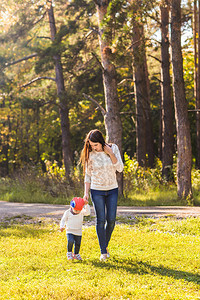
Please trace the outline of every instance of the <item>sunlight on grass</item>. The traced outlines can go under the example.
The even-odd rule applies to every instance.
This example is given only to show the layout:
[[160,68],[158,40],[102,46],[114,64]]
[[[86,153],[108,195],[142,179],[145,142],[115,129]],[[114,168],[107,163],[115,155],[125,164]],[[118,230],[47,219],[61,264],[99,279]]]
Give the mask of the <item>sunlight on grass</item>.
[[183,205],[187,205],[187,202],[178,198],[177,196],[177,192],[175,187],[170,187],[170,188],[150,189],[147,191],[139,191],[135,192],[131,191],[129,195],[124,199],[120,200],[120,205],[143,206],[171,206],[176,205],[178,206]]
[[134,225],[116,225],[110,245],[111,258],[103,263],[99,261],[99,248],[94,226],[84,227],[82,243],[80,252],[83,258],[83,262],[67,262],[66,257],[66,237],[64,233],[59,233],[57,224],[47,224],[13,225],[6,228],[5,224],[1,225],[0,254],[0,299],[101,299],[136,299],[140,300],[147,299],[199,299],[200,295],[199,289],[200,281],[200,259],[199,255],[200,233],[200,220],[193,218],[188,220],[160,219],[143,219]]

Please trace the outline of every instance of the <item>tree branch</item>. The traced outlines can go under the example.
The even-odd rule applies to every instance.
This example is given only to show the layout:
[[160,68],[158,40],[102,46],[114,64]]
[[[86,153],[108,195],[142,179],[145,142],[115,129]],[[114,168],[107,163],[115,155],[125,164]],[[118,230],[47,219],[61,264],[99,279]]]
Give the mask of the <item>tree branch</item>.
[[94,57],[97,61],[101,68],[103,72],[105,71],[103,66],[101,62],[99,60],[97,56],[94,52],[91,52]]
[[200,109],[194,109],[192,110],[188,110],[188,112],[200,112]]
[[51,38],[46,36],[37,36],[37,38],[39,38],[43,39],[41,38],[46,39],[50,39],[51,41]]
[[158,61],[159,61],[160,64],[161,62],[161,60],[154,56],[149,54],[148,56],[153,58]]
[[39,18],[34,24],[33,22],[33,26],[34,26],[40,22],[45,16],[47,12],[45,11],[43,15],[40,17],[42,18]]
[[155,76],[152,76],[152,80],[153,78],[157,80],[158,80],[158,82],[162,84],[164,82]]
[[10,63],[6,63],[4,67],[5,68],[18,63],[24,61],[28,60],[34,57],[38,56],[38,54],[36,53],[34,53],[30,55],[22,58],[18,60],[14,61]]
[[141,39],[139,39],[136,41],[132,42],[130,46],[125,50],[125,53],[129,51],[133,46],[141,41],[143,41],[142,37]]
[[130,81],[133,82],[133,79],[129,78],[126,78],[124,79],[117,84],[120,85],[126,82],[126,81]]
[[99,30],[98,30],[94,28],[90,27],[88,28],[92,30],[90,31],[97,33],[99,36],[100,34]]
[[21,86],[20,87],[20,88],[24,88],[39,80],[44,79],[56,81],[56,79],[51,77],[44,76],[42,77],[38,77],[25,84]]
[[104,108],[99,104],[97,100],[93,99],[91,96],[87,95],[84,93],[83,92],[83,96],[88,100],[93,102],[97,105],[101,112],[104,117],[106,113],[106,112]]

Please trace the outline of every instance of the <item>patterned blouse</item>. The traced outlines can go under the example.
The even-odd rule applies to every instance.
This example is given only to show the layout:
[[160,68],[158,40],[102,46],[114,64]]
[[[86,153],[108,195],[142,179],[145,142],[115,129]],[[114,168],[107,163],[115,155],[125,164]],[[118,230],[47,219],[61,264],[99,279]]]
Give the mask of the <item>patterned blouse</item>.
[[121,172],[123,171],[123,164],[119,150],[118,146],[116,144],[112,144],[111,146],[112,150],[115,155],[117,159],[117,161],[114,165],[112,162],[110,156],[103,151],[99,152],[92,150],[89,155],[89,159],[87,165],[86,163],[85,182],[86,182],[91,184],[89,188],[96,190],[110,190],[118,187],[118,185],[116,177],[116,171]]

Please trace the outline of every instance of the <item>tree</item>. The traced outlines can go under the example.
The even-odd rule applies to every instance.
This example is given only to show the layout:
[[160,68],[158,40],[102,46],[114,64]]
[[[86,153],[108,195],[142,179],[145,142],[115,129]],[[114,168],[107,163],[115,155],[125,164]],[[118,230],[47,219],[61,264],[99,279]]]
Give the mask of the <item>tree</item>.
[[[196,144],[197,148],[196,161],[196,166],[199,170],[200,168],[200,35],[199,37],[200,31],[200,1],[198,1],[199,5],[198,14],[198,40],[197,38],[198,44],[198,52],[197,54],[196,47],[196,36],[197,18],[196,14],[197,12],[196,5],[196,1],[194,1],[194,35],[195,33],[194,40],[194,52],[195,50],[194,57],[195,61],[194,72],[194,82],[196,83],[194,87],[196,99],[196,106],[195,104],[196,112],[196,140],[197,140]],[[197,56],[198,58],[198,63],[197,60]]]
[[191,167],[192,159],[191,142],[189,122],[187,108],[187,104],[185,95],[183,75],[183,62],[181,48],[181,4],[180,0],[171,0],[171,48],[172,58],[173,80],[174,103],[175,109],[175,113],[177,136],[177,150],[178,154],[177,163],[177,192],[179,197],[184,198],[190,197],[192,195],[191,178]]
[[[105,124],[106,131],[107,141],[117,143],[122,154],[122,125],[120,115],[119,106],[119,102],[117,88],[117,75],[116,71],[115,66],[112,62],[112,51],[110,46],[111,42],[103,35],[104,31],[103,22],[105,16],[107,12],[108,6],[110,2],[109,0],[94,0],[97,9],[99,32],[99,39],[101,59],[101,65],[103,77],[103,81],[105,97],[105,106],[106,108],[104,116]],[[120,174],[118,175],[119,187],[119,192],[122,193],[122,175]]]
[[[70,172],[72,167],[72,157],[70,143],[70,139],[69,118],[69,109],[67,103],[66,94],[65,90],[64,79],[60,55],[56,52],[53,57],[53,58],[55,62],[55,67],[56,79],[57,91],[60,102],[59,107],[61,123],[62,137],[62,147],[64,163],[66,175],[69,179]],[[51,39],[53,43],[55,42],[56,34],[56,27],[53,9],[52,2],[51,0],[50,2],[50,6],[48,10],[49,21],[51,34]]]
[[136,112],[136,147],[137,159],[140,166],[149,166],[153,167],[154,163],[153,129],[151,119],[150,95],[148,74],[146,56],[146,49],[144,31],[142,19],[140,15],[140,1],[131,1],[132,7],[132,35],[131,40],[133,52],[133,62],[135,94]]
[[[132,37],[133,51],[133,58],[134,80],[135,91],[136,113],[136,144],[137,160],[140,166],[147,166],[149,160],[149,166],[153,166],[154,161],[153,144],[153,132],[151,123],[150,108],[150,102],[148,86],[148,77],[146,59],[144,39],[143,26],[137,22],[133,18],[133,33]],[[148,162],[147,159],[147,153],[148,155]]]
[[[70,143],[69,116],[69,109],[65,89],[61,58],[62,38],[66,33],[66,28],[63,34],[63,28],[57,33],[54,14],[52,3],[52,1],[48,1],[47,5],[42,5],[36,1],[34,4],[34,11],[29,15],[29,11],[25,10],[22,12],[18,10],[18,17],[19,21],[14,24],[8,31],[8,38],[16,43],[16,38],[19,34],[20,39],[27,38],[27,44],[34,39],[28,36],[29,32],[34,29],[35,23],[40,24],[47,12],[49,20],[51,36],[51,40],[48,36],[41,37],[52,41],[50,47],[49,45],[42,50],[35,43],[34,47],[29,45],[29,50],[32,48],[36,49],[36,52],[25,56],[22,58],[4,64],[4,68],[28,61],[33,58],[37,58],[35,65],[35,69],[41,76],[31,79],[28,83],[20,85],[22,90],[23,90],[27,87],[42,80],[50,80],[56,82],[58,98],[59,98],[59,107],[62,135],[62,147],[63,157],[66,175],[68,179],[72,168],[72,157]],[[43,76],[40,74],[45,71],[47,74],[52,69],[53,63],[55,67],[56,78],[49,76]],[[34,21],[39,11],[42,16],[38,21]],[[39,145],[37,142],[37,153],[39,150]],[[28,20],[24,24],[21,20]],[[5,43],[5,39],[2,35],[2,39]],[[26,8],[30,5],[28,2]]]
[[161,58],[162,62],[161,71],[161,90],[162,94],[161,103],[162,132],[162,176],[168,181],[173,179],[172,169],[173,161],[173,154],[174,150],[173,143],[173,104],[171,94],[170,66],[169,47],[169,5],[168,0],[164,0],[160,6],[161,16],[161,32],[162,36],[161,41]]

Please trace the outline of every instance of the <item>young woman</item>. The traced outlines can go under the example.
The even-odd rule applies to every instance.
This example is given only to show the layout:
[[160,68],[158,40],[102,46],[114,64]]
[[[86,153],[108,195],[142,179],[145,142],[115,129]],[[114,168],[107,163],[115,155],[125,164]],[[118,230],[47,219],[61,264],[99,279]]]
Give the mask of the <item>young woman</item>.
[[123,164],[117,144],[106,144],[102,134],[99,130],[96,129],[89,132],[86,137],[84,146],[81,155],[81,160],[85,175],[85,186],[84,199],[89,200],[89,190],[96,214],[96,229],[101,252],[100,260],[105,260],[109,257],[108,246],[115,224],[117,207],[118,193],[118,185],[116,175],[116,171],[121,172],[123,171]]

